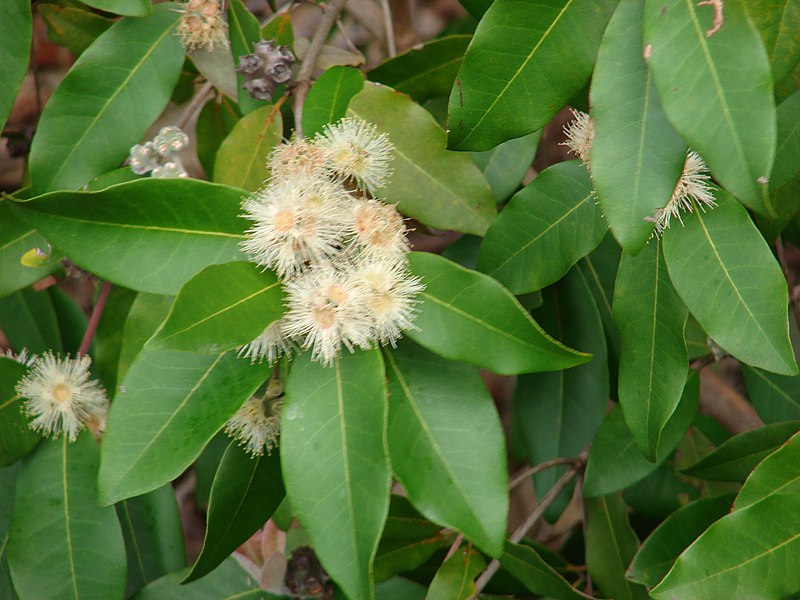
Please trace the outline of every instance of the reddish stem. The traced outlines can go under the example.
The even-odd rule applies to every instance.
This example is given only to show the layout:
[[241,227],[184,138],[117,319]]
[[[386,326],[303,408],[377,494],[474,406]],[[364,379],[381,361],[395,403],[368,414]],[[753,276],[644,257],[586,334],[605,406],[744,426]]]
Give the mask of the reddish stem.
[[99,322],[104,310],[107,299],[111,289],[112,285],[109,281],[105,281],[98,296],[97,302],[95,304],[91,315],[83,338],[78,353],[78,357],[88,353],[89,347],[96,332]]

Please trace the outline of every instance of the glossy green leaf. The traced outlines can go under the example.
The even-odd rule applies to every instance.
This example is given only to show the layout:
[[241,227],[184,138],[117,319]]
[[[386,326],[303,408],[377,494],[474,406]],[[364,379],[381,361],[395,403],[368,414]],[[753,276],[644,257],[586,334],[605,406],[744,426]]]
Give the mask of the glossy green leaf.
[[406,332],[414,341],[445,358],[462,361],[486,368],[500,374],[514,374],[562,369],[589,361],[588,355],[568,348],[547,335],[506,288],[487,275],[466,269],[444,258],[430,253],[413,252],[409,255],[412,273],[422,278],[426,288],[419,296],[419,311],[414,322],[415,328]]
[[106,504],[148,492],[177,477],[197,458],[204,446],[269,375],[268,365],[254,365],[238,358],[231,352],[214,355],[202,355],[173,351],[146,351],[140,353],[126,374],[121,391],[116,394],[109,413],[99,477],[100,499]]
[[363,90],[351,99],[348,114],[376,124],[379,130],[387,133],[395,148],[391,177],[381,193],[390,203],[395,203],[400,211],[428,226],[482,235],[486,230],[495,215],[495,207],[488,184],[480,171],[468,157],[445,150],[445,134],[429,113],[404,95],[389,88],[373,84],[366,84]]
[[800,6],[793,0],[748,0],[744,5],[747,9],[749,15],[762,37],[772,69],[772,76],[775,82],[779,82],[787,76],[797,64],[800,59],[800,41],[796,33],[800,28]]
[[7,560],[7,543],[11,516],[18,470],[18,465],[0,468],[0,597],[9,600],[18,600],[19,598],[14,588]]
[[[47,290],[53,305],[61,337],[64,352],[74,355],[78,352],[87,327],[88,321],[87,315],[77,301],[57,286],[51,286]],[[90,353],[93,347],[90,346]]]
[[197,147],[198,158],[208,177],[213,179],[216,154],[223,140],[230,134],[241,115],[233,102],[223,96],[219,101],[211,101],[205,104],[198,117],[196,125]]
[[308,352],[294,359],[287,384],[281,424],[281,459],[287,495],[301,523],[312,539],[315,550],[326,570],[351,600],[373,599],[372,565],[388,510],[391,474],[386,444],[387,413],[383,363],[378,350],[341,355],[330,368],[310,361]]
[[443,563],[436,573],[429,587],[426,600],[467,600],[475,596],[476,588],[474,581],[485,567],[485,560],[476,550],[462,547]]
[[678,293],[706,332],[722,347],[743,362],[784,375],[796,374],[798,370],[788,333],[788,295],[786,282],[781,269],[763,238],[751,221],[745,209],[721,189],[715,188],[714,192],[718,206],[705,213],[698,211],[684,217],[684,227],[670,227],[663,236],[663,250],[670,277]]
[[775,152],[776,134],[775,111],[769,62],[760,37],[745,13],[743,2],[729,2],[724,6],[724,24],[714,32],[712,25],[715,8],[710,5],[700,6],[685,0],[647,0],[645,4],[644,27],[644,45],[650,49],[648,67],[652,72],[664,112],[685,141],[704,158],[716,179],[730,192],[750,208],[767,214],[772,212],[766,192]]
[[280,283],[272,272],[264,271],[249,262],[233,262],[208,267],[184,285],[178,295],[166,320],[151,342],[153,346],[178,350],[213,353],[218,353],[249,342],[259,336],[270,323],[281,318],[284,312],[282,291]]
[[795,434],[784,444],[766,458],[758,465],[747,479],[736,499],[734,507],[737,510],[744,508],[775,494],[796,494],[800,488],[800,435]]
[[530,169],[537,151],[542,134],[540,131],[503,142],[491,150],[471,154],[472,159],[484,173],[497,203],[505,202],[520,186],[523,179]]
[[272,16],[266,24],[261,28],[261,38],[268,40],[274,40],[276,44],[281,45],[293,46],[294,42],[294,36],[291,16],[291,12],[278,12]]
[[577,161],[560,162],[545,170],[531,183],[513,197],[492,224],[487,232],[479,254],[478,268],[500,281],[515,294],[523,294],[540,289],[560,279],[579,260],[597,247],[608,229],[593,193],[588,171]]
[[[495,0],[482,18],[466,53],[450,97],[448,147],[452,149],[480,151],[489,149],[506,140],[536,131],[544,125],[582,88],[590,76],[601,37],[616,4],[615,0],[591,0],[580,2],[557,0],[543,4],[534,0]],[[563,60],[566,52],[570,60]]]
[[[200,47],[195,49],[188,54],[192,62],[199,72],[221,92],[235,101],[238,95],[237,89],[237,82],[233,55],[229,46],[215,44],[214,48]],[[209,104],[216,103],[212,100]]]
[[250,191],[254,191],[262,186],[270,174],[266,162],[274,147],[281,142],[283,127],[279,106],[265,105],[253,110],[237,121],[229,135],[222,142],[217,153],[213,171],[215,182],[233,186]]
[[4,127],[15,101],[24,77],[27,71],[32,40],[32,28],[31,5],[27,0],[6,0],[0,4],[0,20],[4,25],[4,31],[0,39],[0,81],[4,82],[0,96],[0,130]]
[[[759,223],[767,239],[771,239],[783,230],[800,209],[800,200],[798,192],[800,188],[800,90],[797,90],[777,107],[777,146],[775,160],[770,178],[770,194],[777,216],[772,219],[761,219]],[[764,227],[765,222],[770,227]]]
[[0,328],[10,343],[12,347],[19,351],[26,349],[31,353],[40,353],[50,350],[58,352],[63,351],[61,334],[58,325],[56,313],[50,295],[45,290],[37,292],[30,288],[26,288],[10,296],[0,299]]
[[106,12],[124,16],[143,17],[152,14],[152,8],[150,0],[84,0],[84,4]]
[[741,510],[737,510],[717,521],[684,552],[680,555],[667,576],[651,592],[651,597],[657,600],[668,600],[676,598],[783,598],[800,592],[800,495],[776,494]]
[[591,86],[591,113],[594,129],[590,159],[593,183],[604,214],[615,237],[627,252],[637,254],[653,233],[654,223],[644,220],[669,201],[682,170],[687,146],[664,115],[652,78],[643,58],[642,33],[643,2],[639,0],[622,0],[612,18],[601,42]]
[[739,434],[724,442],[715,449],[684,471],[689,475],[706,479],[724,481],[743,481],[758,463],[786,442],[800,427],[800,421],[788,421],[773,424]]
[[780,376],[758,369],[743,365],[742,370],[750,401],[758,414],[765,423],[775,423],[788,420],[800,420],[800,376]]
[[[557,284],[543,291],[544,305],[534,313],[540,324],[555,338],[568,345],[592,354],[591,362],[566,370],[523,375],[519,377],[514,398],[515,417],[523,438],[529,463],[534,465],[559,457],[575,457],[592,441],[604,417],[609,396],[609,373],[603,324],[587,281],[579,270],[573,269]],[[539,499],[547,492],[564,472],[567,466],[547,470],[534,476],[534,485]]]
[[386,353],[386,368],[389,381],[389,417],[388,444],[395,476],[404,486],[412,503],[428,519],[461,532],[485,552],[493,556],[501,555],[507,522],[508,486],[503,431],[494,404],[477,370],[472,367],[444,360],[413,344],[403,342],[398,348]]
[[[228,4],[228,20],[231,48],[234,64],[238,66],[240,57],[253,53],[253,44],[261,39],[259,21],[247,8],[243,0],[231,0]],[[245,79],[243,75],[237,73],[238,106],[241,111],[245,115],[260,107],[264,106],[265,102],[252,98],[249,93],[243,86]]]
[[113,508],[98,506],[96,482],[99,448],[90,433],[85,432],[72,444],[64,438],[43,441],[35,452],[21,467],[18,476],[8,544],[8,559],[16,589],[22,598],[51,598],[83,600],[121,598],[125,589],[126,562],[123,536]]
[[626,579],[625,572],[639,545],[636,535],[628,522],[626,506],[620,495],[611,495],[585,500],[585,518],[586,558],[589,574],[604,596],[616,600],[648,599],[648,594],[644,587]]
[[557,572],[531,547],[512,543],[507,541],[500,560],[502,565],[506,569],[528,589],[533,592],[562,600],[584,600],[590,597],[575,589]]
[[342,66],[334,66],[323,73],[314,83],[309,91],[304,104],[302,121],[303,125],[302,129],[305,136],[311,138],[316,134],[322,132],[324,125],[336,122],[346,114],[347,106],[354,95],[361,91],[364,86],[364,78],[360,70],[352,67]]
[[103,278],[132,289],[162,294],[176,294],[184,283],[208,265],[240,260],[239,244],[244,238],[245,220],[238,217],[242,190],[191,179],[158,179],[146,178],[95,192],[56,192],[13,206],[16,214],[38,229],[77,264]]
[[22,412],[23,399],[15,392],[15,387],[20,378],[27,372],[27,367],[14,360],[0,355],[0,468],[10,465],[31,452],[36,446],[40,440],[40,435],[28,427],[28,420]]
[[649,460],[656,461],[665,426],[678,406],[688,373],[688,356],[684,335],[688,311],[671,283],[661,251],[661,242],[657,240],[647,245],[637,257],[624,254],[619,267],[614,293],[613,314],[620,333],[621,347],[618,393],[626,421],[640,450]]
[[96,176],[114,168],[128,156],[131,146],[139,142],[148,128],[166,106],[181,70],[184,58],[183,48],[173,32],[179,15],[170,4],[160,4],[154,7],[152,15],[144,18],[124,18],[117,22],[81,55],[45,106],[31,146],[30,165],[32,188],[35,194],[61,189],[77,189]]
[[410,96],[415,102],[423,102],[428,99],[449,95],[471,37],[470,35],[449,35],[429,41],[420,47],[415,47],[387,60],[368,72],[369,80],[382,83]]
[[132,305],[123,329],[122,340],[117,371],[117,381],[121,382],[125,377],[129,368],[144,346],[146,342],[153,334],[164,320],[172,306],[173,300],[172,296],[167,296],[144,293],[139,293]]
[[8,201],[0,201],[0,297],[7,296],[45,277],[58,268],[58,261],[54,260],[45,266],[35,268],[22,265],[20,260],[27,251],[38,247],[43,251],[47,251],[47,241],[30,225],[14,216]]
[[185,566],[185,554],[183,533],[179,511],[175,493],[171,485],[167,484],[147,494],[119,502],[115,507],[125,541],[127,557],[127,585],[125,594],[128,598],[148,583]]
[[494,0],[460,0],[460,3],[476,21],[481,19],[482,17],[491,5]]
[[266,456],[251,456],[235,441],[231,441],[218,468],[211,491],[203,550],[185,581],[194,581],[212,571],[249,538],[270,518],[285,496],[280,469],[280,458],[277,450]]
[[613,236],[606,235],[596,249],[589,255],[579,261],[578,266],[587,281],[602,319],[607,339],[611,381],[611,390],[616,389],[617,383],[618,362],[620,350],[619,332],[613,319],[612,307],[614,287],[619,264],[621,259],[621,250]]
[[93,369],[107,390],[115,390],[117,383],[117,376],[122,348],[125,324],[128,318],[131,308],[137,297],[137,293],[119,286],[112,286],[95,334],[93,355]]
[[239,564],[235,558],[230,557],[203,579],[187,584],[182,583],[187,571],[183,570],[165,576],[151,583],[134,596],[131,600],[185,600],[189,598],[193,600],[279,600],[283,598],[264,591],[259,586],[258,581]]

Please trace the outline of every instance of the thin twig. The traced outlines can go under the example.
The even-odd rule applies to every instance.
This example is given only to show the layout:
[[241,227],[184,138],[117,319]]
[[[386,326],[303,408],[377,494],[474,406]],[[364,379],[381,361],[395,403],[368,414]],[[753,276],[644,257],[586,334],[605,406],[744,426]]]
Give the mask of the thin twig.
[[386,41],[389,58],[394,57],[397,53],[396,43],[394,33],[391,9],[389,4],[389,0],[381,0],[381,3],[384,20],[384,26],[386,33]]
[[575,464],[579,460],[575,458],[556,458],[524,469],[512,477],[509,483],[509,490],[512,490],[529,478],[543,471],[556,466],[568,464]]
[[714,417],[727,429],[735,434],[763,427],[764,423],[750,403],[710,368],[703,368],[700,372],[700,412]]
[[337,17],[336,21],[336,25],[340,34],[341,34],[350,51],[358,55],[360,52],[348,34],[340,17]]
[[96,332],[99,322],[104,310],[108,296],[110,292],[112,285],[109,281],[104,281],[96,303],[95,304],[78,351],[78,357],[87,354],[93,338]]
[[197,92],[191,102],[182,115],[177,124],[178,128],[183,129],[191,119],[196,111],[201,107],[204,101],[213,89],[214,85],[211,81],[207,81]]
[[448,551],[443,562],[445,562],[457,551],[461,544],[463,540],[463,534],[459,533]]
[[321,20],[312,38],[301,67],[294,82],[292,90],[293,96],[293,110],[295,122],[295,132],[298,139],[303,137],[302,132],[302,117],[304,102],[309,89],[311,76],[317,60],[330,31],[348,0],[333,0],[326,6]]

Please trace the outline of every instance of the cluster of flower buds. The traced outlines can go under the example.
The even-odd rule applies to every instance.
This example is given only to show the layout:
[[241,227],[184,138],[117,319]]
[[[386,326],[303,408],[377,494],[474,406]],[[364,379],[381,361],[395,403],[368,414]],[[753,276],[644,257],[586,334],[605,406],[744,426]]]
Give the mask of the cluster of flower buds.
[[409,249],[404,220],[395,207],[373,196],[387,179],[393,148],[386,134],[379,134],[375,126],[348,117],[327,128],[312,141],[294,140],[278,147],[269,158],[271,182],[243,202],[244,216],[254,222],[242,247],[256,264],[274,270],[282,278],[287,296],[287,310],[282,319],[269,325],[261,336],[240,350],[249,359],[274,361],[297,346],[311,350],[313,359],[329,365],[344,346],[350,351],[388,343],[394,345],[404,330],[413,326],[416,298],[424,285],[408,271],[407,256]]
[[158,134],[153,140],[140,145],[135,145],[131,149],[128,161],[133,172],[140,175],[150,172],[153,178],[184,178],[188,177],[178,154],[188,146],[189,138],[180,128],[173,126],[168,126],[161,129]]
[[222,15],[220,2],[216,0],[190,0],[180,5],[179,11],[182,15],[176,30],[184,46],[190,51],[202,47],[212,51],[216,45],[228,47],[227,24]]
[[254,99],[270,101],[277,86],[289,81],[291,77],[291,66],[295,62],[295,58],[288,46],[277,46],[274,41],[260,40],[254,44],[254,53],[240,57],[239,64],[236,71],[244,76],[244,87]]
[[[682,174],[670,198],[664,207],[656,209],[646,220],[655,223],[655,235],[660,237],[665,229],[669,228],[671,219],[676,218],[682,223],[681,212],[692,212],[696,206],[702,210],[716,206],[713,194],[709,184],[708,168],[700,155],[689,149],[686,155]],[[594,124],[589,115],[581,111],[572,110],[573,120],[565,126],[564,131],[567,138],[564,143],[583,163],[591,173],[590,153],[595,133]]]

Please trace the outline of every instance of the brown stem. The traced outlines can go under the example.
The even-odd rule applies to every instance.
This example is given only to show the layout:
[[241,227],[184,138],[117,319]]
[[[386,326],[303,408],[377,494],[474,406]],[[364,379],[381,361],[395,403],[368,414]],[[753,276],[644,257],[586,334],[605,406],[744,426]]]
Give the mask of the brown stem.
[[317,60],[330,31],[348,0],[333,0],[326,6],[321,20],[312,38],[301,67],[295,79],[292,90],[293,98],[293,110],[295,122],[295,132],[297,138],[302,138],[302,117],[304,102],[309,89],[311,76]]
[[457,551],[461,544],[463,540],[463,534],[459,533],[458,535],[449,549],[443,561],[445,562]]
[[198,110],[212,90],[214,86],[212,82],[207,81],[197,92],[191,102],[182,115],[177,124],[178,128],[183,129],[189,122],[196,111]]
[[712,416],[726,428],[734,434],[763,427],[764,423],[747,400],[740,394],[726,383],[719,375],[709,368],[702,368],[700,372],[700,412]]
[[104,310],[108,296],[110,292],[112,285],[109,281],[105,281],[102,286],[88,323],[85,333],[80,345],[78,352],[79,357],[88,353],[91,342],[96,332],[99,322]]
[[520,484],[530,477],[550,468],[561,465],[570,464],[575,464],[579,460],[575,458],[556,458],[524,469],[512,477],[509,483],[509,490],[513,490]]
[[380,0],[383,14],[385,33],[386,31],[386,40],[387,50],[389,58],[394,57],[397,53],[397,49],[395,40],[392,16],[389,0]]

